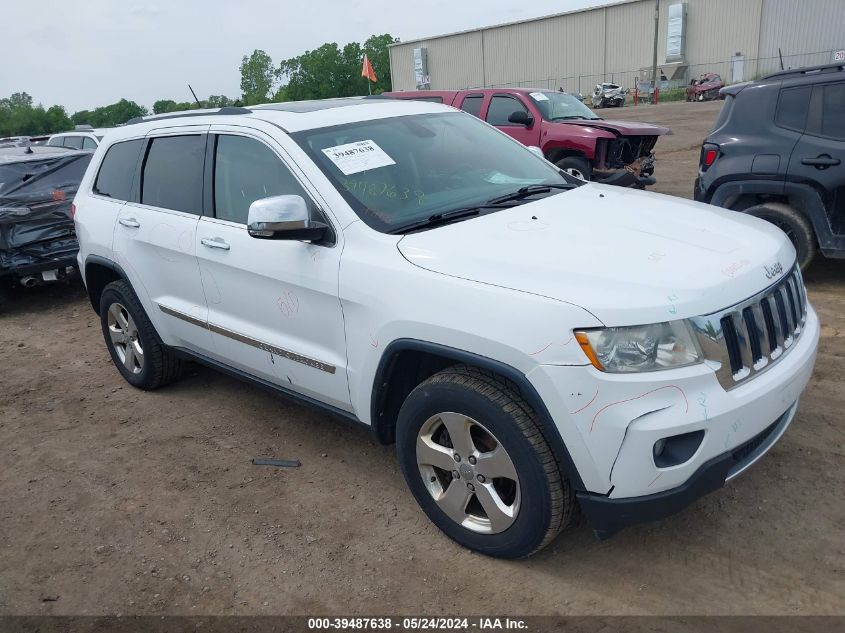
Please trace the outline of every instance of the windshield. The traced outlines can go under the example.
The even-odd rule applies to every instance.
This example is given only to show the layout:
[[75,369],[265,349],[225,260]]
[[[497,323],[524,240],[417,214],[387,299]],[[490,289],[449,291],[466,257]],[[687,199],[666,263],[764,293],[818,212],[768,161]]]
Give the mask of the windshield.
[[591,120],[596,120],[600,118],[578,99],[568,93],[548,91],[533,92],[529,95],[544,119],[549,121],[586,119]]
[[[382,232],[392,232],[435,215],[485,205],[495,198],[509,195],[528,185],[549,184],[558,187],[573,184],[557,168],[500,132],[466,113],[450,112],[406,116],[368,121],[298,132],[290,135],[316,163],[365,223]],[[551,188],[538,194],[554,195],[562,189]],[[497,210],[485,207],[484,213]]]

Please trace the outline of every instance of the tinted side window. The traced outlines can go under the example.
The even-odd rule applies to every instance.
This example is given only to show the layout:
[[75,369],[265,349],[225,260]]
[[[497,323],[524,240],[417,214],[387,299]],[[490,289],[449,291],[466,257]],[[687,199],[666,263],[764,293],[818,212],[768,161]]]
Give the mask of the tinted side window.
[[103,195],[119,200],[130,200],[132,185],[139,156],[143,143],[142,139],[134,140],[116,143],[108,149],[102,163],[94,185],[94,192],[98,194]]
[[486,119],[489,124],[496,126],[510,126],[515,125],[507,120],[513,112],[520,111],[527,111],[525,107],[516,99],[512,97],[498,95],[492,97],[488,110]]
[[68,136],[63,138],[63,146],[68,148],[81,149],[82,147],[82,137],[78,136]]
[[480,114],[483,101],[483,95],[468,95],[464,100],[461,106],[461,109],[466,112],[480,118]]
[[832,138],[845,140],[845,83],[835,84],[823,86],[821,133],[824,136]]
[[792,129],[803,132],[805,127],[809,106],[809,102],[811,91],[811,87],[801,87],[781,91],[777,107],[776,122],[778,126]]
[[202,210],[202,196],[205,138],[202,134],[153,138],[148,149],[141,180],[141,203],[147,205],[201,215]]
[[87,137],[83,137],[82,144],[82,149],[87,150],[95,150],[97,147],[96,143],[91,138]]
[[255,200],[278,195],[301,195],[307,202],[309,198],[292,174],[275,153],[262,143],[254,139],[231,135],[219,135],[217,139],[214,172],[214,195],[215,217],[226,220],[246,224],[249,207]]

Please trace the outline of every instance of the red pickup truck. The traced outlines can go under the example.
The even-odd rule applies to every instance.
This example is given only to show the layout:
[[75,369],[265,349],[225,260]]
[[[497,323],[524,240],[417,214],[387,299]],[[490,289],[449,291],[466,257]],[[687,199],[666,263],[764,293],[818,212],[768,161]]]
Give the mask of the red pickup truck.
[[646,123],[603,120],[573,95],[559,91],[523,89],[474,89],[457,91],[412,91],[388,92],[383,95],[394,98],[433,101],[459,108],[484,120],[526,145],[539,147],[546,158],[567,172],[582,179],[624,186],[644,187],[654,183],[654,148],[659,136],[672,133],[668,128]]

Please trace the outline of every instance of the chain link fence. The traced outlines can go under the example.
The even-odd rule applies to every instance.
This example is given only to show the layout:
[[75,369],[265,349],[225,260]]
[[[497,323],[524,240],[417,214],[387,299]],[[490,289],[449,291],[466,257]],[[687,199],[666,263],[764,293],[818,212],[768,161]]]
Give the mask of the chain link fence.
[[[690,81],[708,73],[717,73],[726,85],[755,79],[780,70],[782,64],[784,69],[796,68],[833,63],[835,50],[813,52],[763,58],[746,58],[738,55],[729,60],[687,65],[683,71],[675,74],[670,80],[666,75],[670,65],[658,66],[658,85],[660,89],[660,101],[684,100],[686,93],[686,88]],[[648,101],[652,82],[652,69],[648,67],[634,70],[618,71],[601,74],[587,74],[528,80],[482,86],[472,86],[467,88],[513,88],[562,89],[567,92],[581,94],[587,101],[595,86],[602,83],[612,83],[629,90],[628,101],[633,103],[635,91],[642,103]],[[671,65],[674,74],[675,65]]]

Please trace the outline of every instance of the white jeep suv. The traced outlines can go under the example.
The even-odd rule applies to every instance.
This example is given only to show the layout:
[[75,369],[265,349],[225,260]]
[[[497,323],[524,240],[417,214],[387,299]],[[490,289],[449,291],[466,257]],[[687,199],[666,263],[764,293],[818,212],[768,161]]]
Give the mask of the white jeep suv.
[[80,268],[115,366],[130,385],[151,390],[178,378],[183,359],[199,361],[370,427],[382,443],[394,442],[407,484],[427,516],[449,536],[467,547],[498,557],[525,557],[548,543],[571,522],[579,506],[599,537],[608,537],[626,525],[666,516],[739,474],[768,450],[789,426],[813,367],[820,325],[806,297],[790,240],[770,223],[686,200],[576,181],[504,134],[466,113],[432,103],[356,98],[192,112],[140,120],[114,130],[96,151],[75,200]]

